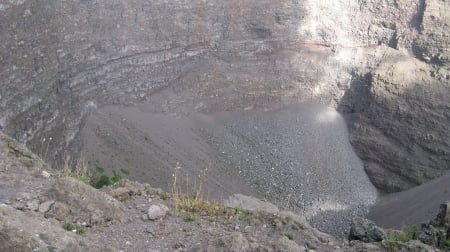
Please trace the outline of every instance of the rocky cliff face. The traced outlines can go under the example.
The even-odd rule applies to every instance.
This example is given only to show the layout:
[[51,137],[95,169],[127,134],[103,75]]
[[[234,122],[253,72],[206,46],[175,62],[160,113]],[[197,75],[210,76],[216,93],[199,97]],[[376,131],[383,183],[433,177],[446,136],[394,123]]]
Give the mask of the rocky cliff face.
[[77,149],[77,137],[84,118],[91,111],[108,104],[132,104],[147,102],[158,112],[184,111],[188,108],[201,112],[262,108],[273,109],[289,104],[312,100],[339,108],[350,115],[351,138],[372,180],[379,189],[390,192],[405,189],[437,176],[448,167],[449,80],[448,67],[449,52],[448,47],[449,2],[437,0],[354,1],[255,1],[143,1],[103,0],[92,2],[79,0],[69,2],[9,0],[0,4],[0,127],[9,134],[26,143],[36,152],[50,160],[56,160],[69,148]]

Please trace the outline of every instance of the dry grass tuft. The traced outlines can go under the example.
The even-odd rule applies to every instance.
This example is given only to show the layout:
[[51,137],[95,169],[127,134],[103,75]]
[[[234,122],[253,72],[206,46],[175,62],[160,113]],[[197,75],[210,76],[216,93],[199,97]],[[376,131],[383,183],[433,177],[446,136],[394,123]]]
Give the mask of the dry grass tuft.
[[89,171],[87,162],[86,161],[82,155],[77,159],[74,168],[71,167],[73,166],[71,157],[69,154],[65,154],[63,158],[63,169],[60,175],[60,177],[71,177],[76,178],[86,183],[86,184],[90,184],[91,183],[93,174]]
[[206,177],[206,173],[207,169],[206,168],[198,178],[198,182],[195,183],[194,188],[190,189],[188,184],[188,182],[184,191],[179,184],[179,179],[181,167],[178,163],[173,174],[174,179],[172,184],[171,201],[174,208],[179,211],[184,211],[190,213],[199,213],[204,216],[214,217],[226,214],[228,210],[225,206],[208,200],[204,197],[203,184]]

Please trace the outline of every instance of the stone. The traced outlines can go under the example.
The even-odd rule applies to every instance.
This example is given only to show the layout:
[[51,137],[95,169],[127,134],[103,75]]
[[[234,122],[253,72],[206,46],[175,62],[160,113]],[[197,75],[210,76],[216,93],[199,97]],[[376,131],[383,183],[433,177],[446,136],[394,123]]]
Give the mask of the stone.
[[234,194],[229,197],[225,202],[225,206],[233,208],[238,208],[249,211],[262,212],[264,212],[274,214],[279,212],[279,211],[278,207],[269,202],[266,202],[253,197],[240,194]]
[[305,216],[296,214],[292,212],[288,211],[282,211],[277,215],[289,222],[290,221],[291,221],[295,224],[301,229],[310,229],[311,227],[307,220]]
[[55,202],[56,201],[46,201],[39,205],[38,211],[41,213],[45,213],[49,211],[51,207]]
[[386,234],[384,230],[381,228],[377,226],[371,221],[361,217],[360,217],[353,219],[351,226],[349,238],[351,240],[360,240],[364,242],[379,242],[386,238]]
[[120,201],[124,201],[128,199],[130,196],[130,190],[127,190],[129,189],[123,187],[119,187],[107,193],[116,199]]
[[161,219],[168,213],[169,209],[168,207],[162,204],[155,204],[150,206],[147,213],[149,221],[150,220],[156,220]]
[[88,185],[83,182],[71,177],[59,178],[48,192],[48,196],[52,200],[66,204],[69,208],[72,216],[78,220],[87,222],[91,225],[100,224],[104,224],[106,219],[113,219],[122,222],[126,220],[127,215],[124,205],[107,194]]
[[46,212],[44,216],[47,218],[54,218],[59,221],[64,222],[72,222],[73,220],[74,219],[69,206],[67,204],[60,202],[55,202],[55,203],[51,205],[50,209]]
[[289,239],[285,236],[282,236],[274,242],[273,243],[272,245],[275,251],[294,252],[304,251],[307,249],[303,246],[299,245],[294,241]]
[[26,203],[26,209],[32,211],[38,211],[39,207],[39,200],[35,199],[33,200],[31,200]]
[[446,226],[450,227],[450,202],[446,202],[448,203],[442,204],[441,203],[440,208],[436,218],[432,221],[432,224],[436,226],[442,227]]
[[436,247],[439,247],[439,230],[433,226],[431,225],[422,225],[421,229],[420,230],[417,234],[417,239],[425,244]]
[[249,242],[242,233],[238,232],[234,232],[231,234],[230,245],[230,251],[248,251],[250,247],[250,243]]

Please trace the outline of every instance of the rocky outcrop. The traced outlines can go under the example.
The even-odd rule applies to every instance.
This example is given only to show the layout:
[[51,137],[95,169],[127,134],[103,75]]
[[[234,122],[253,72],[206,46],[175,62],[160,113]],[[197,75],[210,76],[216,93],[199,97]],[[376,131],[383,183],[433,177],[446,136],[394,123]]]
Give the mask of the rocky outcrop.
[[74,234],[63,229],[58,221],[51,219],[46,219],[40,214],[32,212],[24,212],[3,204],[0,207],[0,251],[74,251],[115,251],[105,246],[101,246],[89,242]]
[[372,222],[369,220],[362,218],[355,218],[352,223],[350,233],[349,239],[352,240],[360,240],[364,242],[379,242],[385,239],[386,238],[386,234],[384,230],[377,226]]
[[269,213],[278,213],[279,211],[278,207],[269,202],[265,202],[260,200],[253,197],[248,196],[240,194],[234,194],[229,197],[225,202],[225,206],[235,208],[233,207],[239,208],[250,211],[261,211]]
[[61,204],[54,204],[50,211],[62,212],[62,214],[57,214],[61,220],[72,222],[85,223],[92,225],[103,224],[108,221],[115,220],[122,222],[127,218],[125,207],[120,202],[88,185],[83,182],[71,177],[58,179],[49,191],[47,196]]

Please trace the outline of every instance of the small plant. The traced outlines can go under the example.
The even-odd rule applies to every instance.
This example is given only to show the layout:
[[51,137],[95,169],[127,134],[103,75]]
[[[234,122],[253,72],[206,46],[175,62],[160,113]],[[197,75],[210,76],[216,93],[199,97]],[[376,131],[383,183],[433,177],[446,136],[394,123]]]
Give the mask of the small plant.
[[191,222],[195,220],[194,215],[191,213],[189,213],[185,216],[184,221],[187,222]]
[[249,220],[252,216],[253,214],[251,212],[240,209],[237,209],[237,216],[239,220]]
[[105,222],[109,222],[113,221],[113,217],[111,216],[109,216],[105,218]]
[[169,195],[167,193],[163,192],[164,193],[159,194],[161,200],[165,200],[164,201],[168,199],[169,197]]
[[387,234],[387,238],[385,241],[385,245],[387,249],[392,251],[396,250],[397,245],[399,242],[404,243],[408,242],[413,239],[414,239],[418,229],[417,225],[413,225],[402,228],[402,231],[398,231],[394,230],[388,232]]
[[450,248],[450,239],[446,239],[448,240],[444,241],[444,246]]
[[418,228],[417,225],[409,225],[411,226],[404,227],[402,231],[403,231],[404,237],[403,237],[406,241],[404,242],[407,242],[415,238],[416,233],[418,232]]
[[113,172],[113,176],[111,177],[111,181],[114,183],[116,183],[120,181],[121,179],[121,177],[119,173],[118,174],[115,170],[111,171]]
[[286,236],[289,240],[293,240],[293,234],[289,232],[285,233],[284,236]]
[[76,234],[79,234],[80,235],[85,233],[85,231],[84,227],[80,226],[79,225],[76,229]]
[[69,231],[72,231],[74,228],[72,223],[66,223],[62,226],[65,230]]
[[98,181],[96,182],[95,187],[98,188],[102,188],[102,187],[111,185],[111,181],[109,177],[105,175],[102,175]]
[[120,172],[124,174],[125,175],[129,175],[130,172],[128,170],[124,169],[120,169]]
[[187,233],[189,232],[189,228],[185,226],[182,227],[182,232]]

